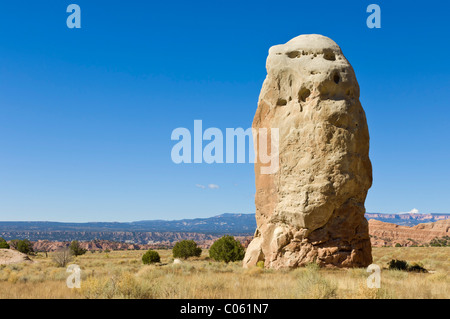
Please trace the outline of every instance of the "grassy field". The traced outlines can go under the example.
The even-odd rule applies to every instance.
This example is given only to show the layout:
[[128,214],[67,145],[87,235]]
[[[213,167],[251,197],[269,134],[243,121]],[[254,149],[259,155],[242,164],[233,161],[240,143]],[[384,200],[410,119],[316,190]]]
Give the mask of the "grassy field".
[[[367,288],[366,282],[369,275],[365,269],[319,269],[313,265],[300,269],[291,270],[243,269],[241,262],[226,264],[209,260],[208,253],[205,249],[201,257],[184,261],[180,264],[174,264],[170,250],[159,250],[162,265],[143,265],[141,259],[145,251],[115,251],[107,253],[88,253],[73,260],[82,269],[81,282],[81,289],[69,289],[66,285],[66,279],[69,275],[64,268],[55,267],[50,254],[47,258],[41,254],[32,258],[34,262],[4,266],[0,266],[0,298],[197,298],[392,298],[450,298],[450,248],[440,247],[390,247],[373,249],[374,262],[382,268],[380,289]],[[409,262],[421,262],[431,273],[415,273],[389,270],[385,269],[388,261],[394,259],[403,259]]]

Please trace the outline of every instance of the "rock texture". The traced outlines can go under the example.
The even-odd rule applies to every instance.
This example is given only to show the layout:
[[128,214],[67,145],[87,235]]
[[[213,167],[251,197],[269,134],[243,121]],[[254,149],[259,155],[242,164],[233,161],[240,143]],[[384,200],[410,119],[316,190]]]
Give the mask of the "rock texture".
[[[253,124],[253,129],[279,128],[279,170],[273,174],[262,174],[260,169],[266,165],[259,161],[255,162],[256,193],[255,197],[257,228],[254,238],[248,247],[244,261],[244,267],[252,266],[262,259],[268,268],[292,268],[315,262],[323,266],[360,267],[369,265],[372,261],[368,224],[364,216],[365,211],[364,202],[372,181],[372,169],[369,157],[369,133],[364,111],[359,101],[359,88],[354,71],[337,44],[329,38],[319,35],[301,35],[282,45],[277,45],[270,48],[266,66],[268,74],[263,84]],[[255,147],[258,155],[259,144]]]
[[439,238],[447,236],[450,236],[450,219],[429,223],[424,223],[411,227],[393,224],[371,219],[369,222],[369,227],[372,245],[377,247],[388,246],[395,246],[397,243],[403,246],[420,245],[427,244],[435,238]]

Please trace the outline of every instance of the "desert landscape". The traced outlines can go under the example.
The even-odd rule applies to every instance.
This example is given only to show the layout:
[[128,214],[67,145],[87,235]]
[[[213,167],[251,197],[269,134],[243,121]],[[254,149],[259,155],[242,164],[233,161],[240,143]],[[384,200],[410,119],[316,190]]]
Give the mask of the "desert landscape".
[[[1,43],[0,150],[0,299],[139,299],[150,315],[160,311],[179,314],[214,314],[248,314],[256,314],[259,300],[267,300],[265,318],[283,317],[282,311],[298,313],[300,299],[450,299],[450,212],[446,201],[450,176],[448,140],[449,94],[447,54],[450,48],[444,26],[448,4],[433,3],[420,7],[393,2],[388,4],[301,2],[176,2],[89,2],[65,4],[7,2],[2,6],[0,22],[4,32]],[[253,300],[230,313],[220,303],[225,299]],[[417,59],[418,47],[432,48],[432,58]],[[289,306],[273,306],[277,299],[289,299]],[[201,300],[202,304],[188,306],[192,300]]]
[[[369,288],[367,284],[368,273],[365,267],[348,268],[322,267],[314,263],[309,263],[298,269],[270,269],[262,263],[252,267],[243,268],[243,260],[238,260],[227,263],[210,258],[209,249],[222,235],[214,234],[168,232],[163,237],[159,232],[151,244],[136,244],[105,240],[79,241],[79,248],[83,254],[69,257],[66,265],[60,265],[55,257],[71,245],[71,241],[54,241],[46,240],[28,241],[31,251],[27,254],[19,252],[18,240],[0,241],[8,245],[10,249],[0,249],[0,299],[30,298],[107,299],[113,298],[150,299],[168,298],[187,299],[217,298],[246,299],[405,299],[447,299],[450,294],[450,220],[444,215],[436,217],[437,221],[417,224],[413,226],[404,226],[372,219],[368,220],[373,262],[381,268],[380,288]],[[174,258],[172,248],[179,242],[192,240],[197,239],[196,244],[203,249],[200,256],[183,259]],[[227,215],[227,229],[252,228],[252,220],[243,215]],[[80,269],[81,288],[69,289],[67,285],[69,265],[77,265]],[[148,249],[160,254],[160,260],[149,265],[143,264],[142,257]],[[389,264],[393,260],[405,261],[408,265],[419,266],[415,272],[404,269],[392,269]],[[218,220],[224,225],[222,218],[215,217],[201,220],[200,226],[214,228]],[[246,249],[253,237],[249,234],[234,237]],[[21,231],[16,227],[18,238],[31,237],[28,228]],[[407,216],[391,215],[391,221],[403,221]],[[76,237],[79,231],[74,230],[64,232],[64,236]],[[184,220],[187,227],[194,227],[198,220]],[[416,214],[412,218],[422,221],[430,219],[425,216]],[[47,236],[58,236],[59,232],[48,231]],[[44,236],[43,232],[38,231],[32,236]],[[241,220],[250,221],[247,225]],[[10,231],[1,234],[11,235]]]
[[[450,279],[448,275],[450,270],[450,247],[385,247],[373,249],[373,262],[381,267],[381,289],[368,288],[366,282],[369,275],[365,268],[339,269],[321,269],[313,264],[298,269],[286,270],[263,269],[259,267],[244,269],[241,262],[224,263],[211,260],[208,256],[208,251],[204,250],[201,256],[175,263],[171,250],[157,250],[161,257],[160,263],[152,265],[143,265],[141,258],[145,251],[131,251],[89,252],[74,259],[73,263],[81,267],[81,289],[69,289],[66,284],[68,274],[66,268],[57,266],[52,259],[52,252],[47,257],[42,252],[25,261],[24,256],[17,252],[14,263],[5,264],[4,250],[0,250],[0,298],[86,298],[90,299],[119,298],[179,298],[183,299],[202,298],[259,298],[266,299],[289,298],[361,299],[410,298],[419,299],[448,298],[450,294]],[[394,258],[422,264],[428,273],[411,272],[387,269],[387,263]]]
[[[69,246],[71,242],[41,241],[30,242],[32,252],[24,254],[12,247],[0,250],[0,298],[55,298],[104,299],[117,298],[148,299],[159,298],[196,299],[200,298],[277,299],[281,298],[324,299],[447,299],[450,294],[450,219],[444,219],[429,223],[423,223],[410,227],[369,219],[369,230],[372,246],[373,263],[381,268],[381,288],[369,288],[366,281],[370,274],[365,267],[355,268],[320,267],[314,263],[295,269],[270,269],[261,264],[245,269],[241,260],[230,262],[217,261],[209,257],[210,246],[221,236],[215,235],[212,240],[198,242],[198,247],[204,248],[199,256],[182,259],[174,258],[172,250],[174,243],[162,250],[157,242],[152,245],[130,244],[105,240],[78,242],[83,255],[69,257],[67,265],[61,266],[54,257]],[[67,268],[70,264],[80,266],[81,288],[69,289],[66,282],[69,275]],[[392,269],[388,264],[393,260],[400,260],[419,267],[417,272],[404,269]],[[160,261],[148,265],[143,263],[142,257],[148,249],[154,249],[160,256]],[[235,236],[243,248],[248,246],[253,236]]]

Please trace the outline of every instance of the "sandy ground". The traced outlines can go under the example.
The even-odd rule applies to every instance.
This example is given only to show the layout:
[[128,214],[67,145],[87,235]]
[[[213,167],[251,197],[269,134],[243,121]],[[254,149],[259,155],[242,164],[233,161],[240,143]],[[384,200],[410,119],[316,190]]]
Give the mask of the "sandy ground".
[[0,249],[0,265],[5,264],[12,264],[24,262],[31,262],[30,258],[26,255],[22,253],[15,250],[9,249]]

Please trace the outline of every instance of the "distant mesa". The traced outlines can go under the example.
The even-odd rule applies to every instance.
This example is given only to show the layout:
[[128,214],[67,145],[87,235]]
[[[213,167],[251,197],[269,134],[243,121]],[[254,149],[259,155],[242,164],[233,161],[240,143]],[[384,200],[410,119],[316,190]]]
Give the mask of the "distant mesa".
[[[167,221],[146,221],[127,223],[72,223],[40,222],[0,222],[0,236],[6,240],[19,239],[28,239],[34,242],[37,250],[45,250],[52,251],[63,246],[67,246],[70,241],[75,240],[81,241],[84,248],[91,250],[98,250],[143,249],[165,247],[169,247],[181,239],[192,239],[206,249],[214,240],[225,234],[230,234],[236,236],[247,246],[256,228],[255,214],[225,214],[208,218],[190,219]],[[410,215],[398,214],[365,213],[366,219],[375,219],[387,223],[387,225],[394,224],[405,226],[412,226],[422,223],[429,223],[441,220],[450,220],[450,214],[416,214]],[[373,231],[369,228],[371,236]]]
[[367,219],[372,219],[394,224],[406,226],[412,226],[417,225],[421,223],[427,223],[450,219],[450,214],[430,214],[408,213],[391,214],[377,213],[366,213],[365,215]]
[[38,221],[34,222],[8,222],[0,221],[0,232],[12,232],[17,231],[38,232],[69,232],[73,231],[82,232],[198,232],[216,234],[244,234],[253,233],[256,226],[254,214],[237,214],[228,213],[208,218],[200,218],[176,220],[148,220],[129,222],[94,222],[78,223]]
[[369,226],[372,245],[378,247],[401,245],[402,246],[418,246],[428,244],[434,239],[450,236],[450,219],[444,219],[434,222],[422,223],[411,227],[393,224],[372,219],[369,219]]

